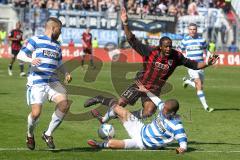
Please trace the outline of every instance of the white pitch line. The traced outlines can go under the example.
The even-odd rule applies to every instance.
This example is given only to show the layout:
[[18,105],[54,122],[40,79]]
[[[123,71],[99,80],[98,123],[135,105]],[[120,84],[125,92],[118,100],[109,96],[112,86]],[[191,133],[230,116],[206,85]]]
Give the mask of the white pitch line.
[[[175,151],[173,149],[165,150],[130,150],[132,149],[127,150],[121,149],[113,149],[115,150],[109,149],[103,149],[99,151],[108,152],[171,152]],[[232,151],[234,150],[230,151],[232,150],[227,151],[219,150],[208,150],[210,151],[202,150],[194,150],[196,151],[192,151],[190,152],[205,153],[240,153],[240,150]],[[7,151],[31,151],[27,148],[0,148],[0,152]],[[46,149],[37,149],[34,151],[63,151],[64,153],[64,148],[62,149],[52,149],[54,150]],[[79,149],[74,150],[73,148],[73,151],[77,151]]]

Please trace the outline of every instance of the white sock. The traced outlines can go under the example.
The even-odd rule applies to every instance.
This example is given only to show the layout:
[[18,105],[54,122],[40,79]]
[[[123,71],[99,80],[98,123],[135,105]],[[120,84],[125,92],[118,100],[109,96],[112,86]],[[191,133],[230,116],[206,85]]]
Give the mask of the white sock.
[[28,137],[33,137],[33,135],[34,129],[38,121],[38,119],[34,120],[31,115],[31,112],[28,116],[28,118],[27,123],[28,121],[27,128],[27,133]]
[[205,110],[209,107],[208,106],[206,102],[205,96],[202,90],[198,90],[200,91],[197,91],[197,96],[198,94],[199,99],[203,106]]
[[194,81],[188,79],[184,82],[186,83],[194,88],[195,88],[195,85]]
[[52,119],[50,123],[49,124],[48,130],[44,133],[46,134],[44,135],[51,136],[53,132],[61,123],[65,115],[66,114],[57,109],[52,115]]
[[108,121],[109,121],[110,118],[112,118],[116,117],[116,114],[112,108],[113,107],[109,108],[109,109],[103,117],[102,120],[103,124],[104,123]]

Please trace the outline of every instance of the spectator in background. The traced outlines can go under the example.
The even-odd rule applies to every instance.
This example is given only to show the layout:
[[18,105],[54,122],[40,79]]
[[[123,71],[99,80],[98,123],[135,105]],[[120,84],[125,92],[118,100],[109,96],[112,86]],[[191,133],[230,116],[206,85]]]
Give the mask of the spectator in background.
[[216,50],[216,45],[214,41],[212,39],[208,45],[208,50],[212,53],[214,53]]
[[74,52],[75,43],[74,43],[73,39],[70,39],[69,43],[68,44],[70,54],[73,54]]
[[3,45],[5,42],[7,34],[8,33],[1,28],[0,31],[0,48],[2,44]]
[[99,46],[98,41],[96,37],[94,37],[94,39],[92,41],[92,54],[93,56],[95,52],[96,54],[96,50]]
[[94,39],[92,41],[92,48],[94,49],[100,47],[98,45],[98,41],[96,37],[94,37]]
[[234,41],[233,40],[231,44],[228,48],[228,51],[232,53],[236,53],[238,50],[238,49]]
[[196,3],[192,2],[194,3],[189,4],[188,9],[188,15],[198,15],[197,7]]

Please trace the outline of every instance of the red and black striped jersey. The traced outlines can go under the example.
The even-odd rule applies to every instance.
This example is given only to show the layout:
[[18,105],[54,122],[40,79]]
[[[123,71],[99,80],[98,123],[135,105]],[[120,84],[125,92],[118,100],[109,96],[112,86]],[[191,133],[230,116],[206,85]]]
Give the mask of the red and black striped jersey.
[[143,57],[143,69],[137,73],[136,79],[140,80],[148,90],[160,90],[164,85],[167,79],[169,78],[176,68],[178,66],[184,65],[185,66],[192,69],[197,69],[197,62],[189,59],[185,58],[182,53],[177,51],[173,49],[169,52],[171,52],[169,56],[164,56],[159,48],[154,48],[147,45],[143,44],[133,36],[127,39],[132,48]]
[[18,40],[12,40],[11,46],[12,50],[18,51],[20,50],[22,46],[21,42],[23,39],[22,40],[23,32],[21,30],[17,29],[14,29],[10,32],[9,37],[10,38],[15,38]]

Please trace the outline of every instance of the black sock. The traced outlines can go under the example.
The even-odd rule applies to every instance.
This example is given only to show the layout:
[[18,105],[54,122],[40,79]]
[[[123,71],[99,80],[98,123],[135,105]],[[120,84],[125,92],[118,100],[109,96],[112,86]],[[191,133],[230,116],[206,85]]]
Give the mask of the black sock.
[[99,95],[99,100],[101,100],[101,103],[104,105],[111,107],[117,104],[117,101],[113,98],[107,98],[100,96]]
[[20,66],[20,72],[24,72],[24,65],[22,64],[18,65]]
[[9,64],[9,69],[12,70],[12,64]]
[[143,110],[144,109],[140,109],[140,110],[133,111],[131,112],[136,118],[141,119],[145,118],[147,117],[143,117],[143,112],[142,114]]
[[91,58],[90,62],[91,66],[94,66],[93,60]]

